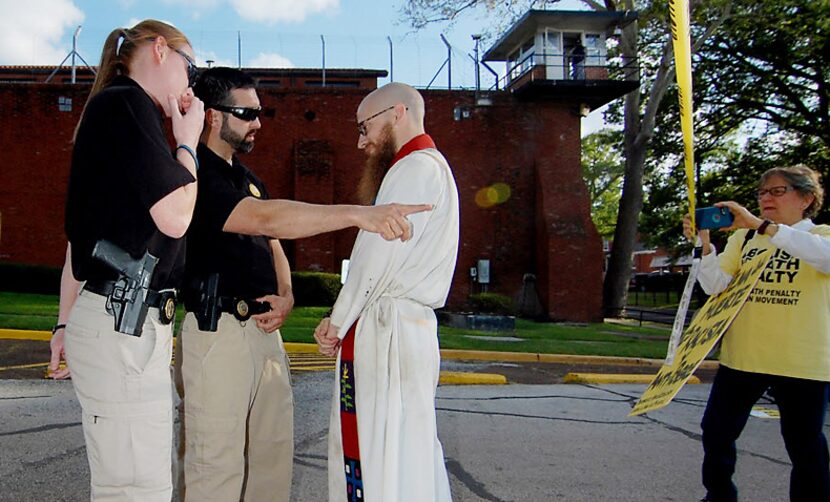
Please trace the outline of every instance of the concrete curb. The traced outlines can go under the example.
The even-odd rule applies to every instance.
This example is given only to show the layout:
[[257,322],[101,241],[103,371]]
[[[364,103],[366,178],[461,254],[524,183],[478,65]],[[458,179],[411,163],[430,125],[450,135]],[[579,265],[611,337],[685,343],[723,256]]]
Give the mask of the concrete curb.
[[284,345],[286,352],[301,353],[318,353],[318,347],[316,344],[293,342],[284,342]]
[[52,333],[48,331],[24,330],[0,329],[0,339],[34,340],[35,341],[47,341],[51,340]]
[[[440,349],[442,359],[450,360],[469,361],[522,362],[573,364],[640,366],[660,368],[665,360],[633,357],[572,355],[508,352],[480,351],[449,349]],[[292,342],[285,342],[286,351],[293,352],[317,352],[317,346],[313,344]],[[706,369],[717,369],[719,365],[718,361],[707,360],[702,362],[699,368]]]
[[507,378],[501,374],[483,373],[474,373],[445,371],[440,371],[439,383],[445,385],[503,385],[508,383]]
[[[520,362],[553,363],[599,365],[617,365],[640,366],[660,368],[665,360],[634,357],[602,356],[571,355],[557,354],[544,354],[500,352],[442,349],[441,354],[443,359],[458,360]],[[707,369],[717,369],[720,363],[708,360],[701,363],[700,368]]]

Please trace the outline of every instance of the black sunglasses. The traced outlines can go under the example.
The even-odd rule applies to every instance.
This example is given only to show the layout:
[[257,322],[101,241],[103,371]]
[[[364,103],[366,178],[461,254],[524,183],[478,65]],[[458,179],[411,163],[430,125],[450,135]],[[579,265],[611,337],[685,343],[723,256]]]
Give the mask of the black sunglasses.
[[173,50],[179,54],[184,58],[187,63],[188,87],[192,88],[195,84],[199,76],[199,71],[195,63],[189,55],[179,49],[173,48]]
[[262,107],[242,107],[234,106],[212,105],[207,107],[210,108],[229,113],[241,120],[251,122],[258,118],[262,111]]

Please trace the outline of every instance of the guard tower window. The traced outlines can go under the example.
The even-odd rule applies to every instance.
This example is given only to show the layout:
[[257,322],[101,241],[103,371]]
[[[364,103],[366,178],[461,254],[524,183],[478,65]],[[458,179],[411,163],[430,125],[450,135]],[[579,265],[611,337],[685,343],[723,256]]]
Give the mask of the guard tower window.
[[507,66],[510,79],[514,79],[518,77],[521,73],[519,65],[520,51],[518,50],[510,54],[508,58]]
[[545,51],[547,56],[561,56],[562,52],[560,41],[561,37],[561,31],[546,30],[546,44]]
[[521,74],[531,69],[534,64],[534,42],[533,37],[527,41],[523,45],[521,49]]
[[605,66],[605,52],[604,47],[601,46],[602,40],[599,34],[586,33],[584,36],[586,52],[586,66]]

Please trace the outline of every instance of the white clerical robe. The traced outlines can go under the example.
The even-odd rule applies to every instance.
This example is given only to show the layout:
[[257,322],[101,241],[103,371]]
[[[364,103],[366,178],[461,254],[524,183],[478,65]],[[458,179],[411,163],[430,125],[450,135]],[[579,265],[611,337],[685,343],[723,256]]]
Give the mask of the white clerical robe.
[[[433,309],[445,305],[455,267],[459,235],[459,211],[457,190],[449,164],[436,149],[415,150],[394,164],[384,178],[378,193],[377,204],[394,202],[414,204],[429,203],[435,205],[432,210],[408,216],[413,228],[413,237],[406,242],[384,240],[375,234],[360,231],[352,252],[348,277],[334,306],[331,322],[340,327],[341,338],[358,317],[354,347],[355,398],[364,499],[369,502],[439,502],[452,501],[441,445],[437,436],[435,395],[439,377],[440,357],[437,336],[437,322]],[[340,421],[340,355],[330,423],[328,465],[330,502],[347,501]]]

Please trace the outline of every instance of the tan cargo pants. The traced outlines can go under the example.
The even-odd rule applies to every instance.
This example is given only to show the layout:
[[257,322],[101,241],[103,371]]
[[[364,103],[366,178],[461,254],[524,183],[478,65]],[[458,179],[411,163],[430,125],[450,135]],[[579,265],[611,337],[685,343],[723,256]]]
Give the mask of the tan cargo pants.
[[72,373],[72,381],[82,409],[82,422],[91,474],[91,501],[113,501],[170,502],[172,490],[171,461],[172,431],[172,391],[170,373],[172,342],[172,325],[160,325],[158,308],[149,309],[141,337],[137,337],[115,332],[113,317],[105,312],[106,297],[83,290],[74,305],[67,324],[65,342],[67,363]]
[[270,334],[261,331],[252,319],[242,323],[229,314],[222,314],[216,332],[199,331],[195,317],[192,313],[186,313],[175,359],[180,362],[184,396],[184,419],[182,425],[185,449],[184,470],[184,500],[193,502],[262,501],[289,501],[293,462],[293,401],[287,356],[278,331]]

